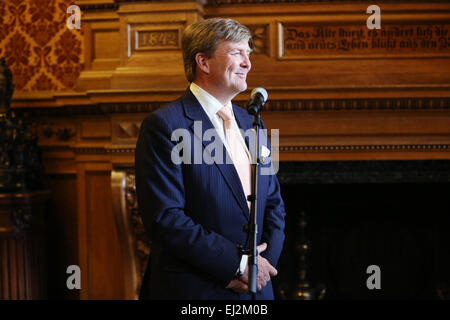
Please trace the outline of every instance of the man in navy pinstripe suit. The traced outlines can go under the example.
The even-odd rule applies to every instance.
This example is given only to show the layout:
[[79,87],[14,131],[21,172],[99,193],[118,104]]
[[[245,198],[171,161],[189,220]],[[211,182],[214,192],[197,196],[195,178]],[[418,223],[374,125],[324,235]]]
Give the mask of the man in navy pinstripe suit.
[[[156,299],[249,299],[247,261],[238,247],[249,248],[249,237],[243,227],[249,223],[249,208],[245,181],[231,150],[242,145],[241,155],[248,154],[248,140],[237,134],[232,141],[226,130],[235,127],[246,131],[252,128],[252,119],[245,110],[231,103],[232,98],[247,88],[246,77],[251,67],[250,58],[251,33],[246,27],[233,20],[216,18],[200,21],[188,27],[183,34],[182,47],[186,75],[190,85],[183,96],[150,114],[142,123],[135,153],[136,187],[140,215],[152,241],[150,259],[143,281],[140,298]],[[272,165],[271,160],[260,166],[258,188],[257,237],[258,253],[257,299],[274,299],[273,291],[270,279],[277,274],[276,266],[283,246],[285,210],[276,174],[261,174],[261,170]],[[183,136],[184,146],[190,146],[192,150],[182,150],[183,162],[175,161],[173,156],[178,142],[173,140],[175,132],[181,130],[190,134]],[[215,141],[222,146],[209,153],[204,137],[207,130],[215,132]],[[232,117],[225,119],[220,111],[227,107]],[[205,161],[205,155],[212,157],[214,161]],[[199,151],[202,162],[198,162]],[[265,147],[271,149],[267,142]],[[231,155],[233,162],[228,161]]]

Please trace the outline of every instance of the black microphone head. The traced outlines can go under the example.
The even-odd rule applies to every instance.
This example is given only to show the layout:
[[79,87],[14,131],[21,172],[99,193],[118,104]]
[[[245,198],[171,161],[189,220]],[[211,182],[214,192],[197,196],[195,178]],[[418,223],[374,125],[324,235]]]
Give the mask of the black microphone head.
[[259,93],[263,96],[264,100],[264,102],[266,102],[268,97],[268,93],[267,92],[264,88],[260,87],[256,88],[254,88],[251,92],[250,96],[252,97],[253,96],[257,93]]
[[247,110],[250,115],[254,115],[258,114],[267,100],[268,96],[268,95],[267,91],[263,88],[259,87],[254,89],[251,92],[250,98],[247,104]]

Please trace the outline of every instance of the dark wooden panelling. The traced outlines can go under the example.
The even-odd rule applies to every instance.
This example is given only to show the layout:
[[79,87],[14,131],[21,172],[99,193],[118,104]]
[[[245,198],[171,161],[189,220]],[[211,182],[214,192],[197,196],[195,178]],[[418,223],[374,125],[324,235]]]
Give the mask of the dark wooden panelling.
[[[181,53],[177,48],[131,50],[128,31],[168,31],[184,27],[203,17],[231,17],[250,27],[255,34],[256,46],[248,79],[248,90],[235,98],[243,107],[253,86],[265,86],[269,92],[269,100],[261,117],[269,129],[280,129],[280,157],[281,161],[431,159],[450,159],[449,105],[449,59],[420,57],[401,58],[388,54],[380,58],[357,59],[349,54],[343,59],[332,56],[325,59],[282,59],[278,58],[279,46],[278,22],[299,27],[322,24],[334,28],[351,18],[351,24],[364,28],[367,16],[365,10],[370,3],[344,3],[336,0],[326,4],[282,1],[215,1],[229,4],[203,7],[198,1],[170,2],[110,2],[92,0],[83,7],[83,26],[85,33],[84,69],[79,79],[76,91],[27,93],[16,91],[13,106],[17,110],[25,107],[36,120],[45,163],[53,196],[52,208],[48,213],[49,228],[50,298],[112,299],[133,298],[126,289],[123,263],[112,206],[110,172],[114,165],[133,166],[135,141],[139,125],[146,114],[179,97],[187,86],[182,67]],[[449,3],[416,2],[412,3],[385,3],[382,8],[383,15],[392,23],[442,24],[450,15]],[[66,287],[66,267],[72,264],[80,265],[82,273],[82,290],[69,291]]]
[[79,265],[77,234],[77,201],[76,178],[76,174],[51,174],[48,179],[49,187],[53,195],[50,209],[47,216],[48,226],[47,241],[48,245],[49,275],[49,299],[79,299],[79,291],[75,289],[69,291],[66,285],[67,276],[66,271],[69,265]]
[[47,263],[45,237],[46,229],[44,213],[47,208],[46,203],[49,197],[49,191],[44,191],[25,193],[0,193],[0,216],[2,216],[0,228],[0,300],[19,299],[43,299],[47,298]]
[[123,269],[114,215],[113,215],[111,199],[111,185],[110,172],[102,171],[86,171],[86,206],[87,248],[88,252],[87,259],[87,269],[83,272],[88,278],[89,299],[124,299],[124,289]]
[[22,234],[17,234],[11,233],[6,235],[1,235],[0,240],[0,299],[27,299],[31,298],[31,285],[27,285],[25,267],[24,262],[26,254],[26,249],[25,236]]

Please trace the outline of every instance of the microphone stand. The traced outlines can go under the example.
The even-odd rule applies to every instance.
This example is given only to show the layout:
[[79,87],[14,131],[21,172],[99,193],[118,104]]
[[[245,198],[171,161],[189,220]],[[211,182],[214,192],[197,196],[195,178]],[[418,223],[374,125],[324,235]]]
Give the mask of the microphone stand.
[[260,162],[259,151],[259,129],[261,125],[260,121],[259,110],[253,114],[253,126],[255,135],[254,142],[254,155],[255,157],[252,162],[252,172],[251,195],[249,195],[247,200],[251,202],[250,209],[250,219],[248,227],[250,242],[250,249],[248,250],[249,256],[248,264],[249,276],[249,291],[252,297],[252,300],[256,300],[257,280],[258,269],[257,260],[258,253],[257,248],[257,211],[258,177],[259,166]]

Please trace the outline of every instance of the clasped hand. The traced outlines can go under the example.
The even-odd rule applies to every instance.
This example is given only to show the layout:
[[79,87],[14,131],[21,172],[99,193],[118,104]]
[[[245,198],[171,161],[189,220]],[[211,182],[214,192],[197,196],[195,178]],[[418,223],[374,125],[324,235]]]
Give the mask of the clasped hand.
[[[267,249],[267,243],[263,243],[257,247],[258,254],[257,259],[257,266],[258,270],[257,281],[257,290],[259,291],[270,281],[271,277],[276,276],[278,272],[270,263],[268,260],[260,256],[260,253]],[[248,293],[248,283],[249,279],[248,270],[248,264],[243,274],[243,275],[238,278],[233,280],[228,284],[226,288],[232,289],[234,291],[242,293]]]

